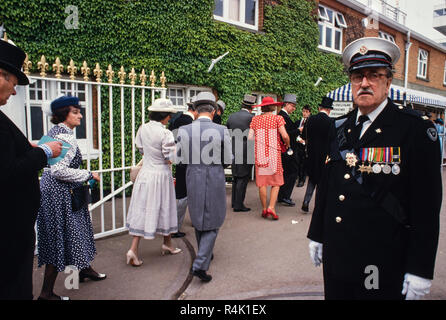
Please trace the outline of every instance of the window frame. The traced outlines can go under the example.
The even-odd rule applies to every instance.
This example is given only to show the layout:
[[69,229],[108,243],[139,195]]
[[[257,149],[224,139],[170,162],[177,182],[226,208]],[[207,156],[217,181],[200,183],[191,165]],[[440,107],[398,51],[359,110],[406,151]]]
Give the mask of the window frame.
[[[240,21],[229,19],[229,0],[223,0],[223,16],[220,16],[213,13],[213,18],[218,21],[224,22],[230,24],[254,31],[258,31],[259,27],[259,0],[252,0],[255,2],[254,25],[245,22],[246,12],[246,6],[245,4],[246,0],[239,0],[239,13]],[[214,6],[215,8],[215,3]]]
[[[427,50],[420,48],[419,49],[417,61],[417,76],[418,78],[427,79],[428,69],[429,53]],[[424,75],[423,73],[424,70]]]
[[444,72],[443,83],[446,87],[446,61],[445,59]]
[[[332,52],[338,54],[342,54],[344,34],[343,29],[346,29],[348,26],[345,18],[342,13],[330,8],[323,5],[319,4],[318,9],[319,15],[318,28],[321,27],[321,30],[319,30],[319,41],[318,48],[322,50]],[[327,46],[327,31],[330,30],[331,46]],[[337,33],[340,33],[339,40],[340,41],[336,41]],[[330,20],[329,13],[330,10],[332,13],[332,17]],[[321,12],[321,8],[325,14],[324,16]],[[339,49],[336,48],[336,45],[339,45]],[[342,16],[343,23],[340,21]]]
[[378,33],[380,38],[391,41],[392,42],[396,44],[394,36],[391,35],[383,31],[379,31]]
[[188,102],[191,102],[192,97],[191,92],[211,92],[212,94],[212,88],[208,87],[204,87],[195,85],[190,85],[172,84],[168,84],[167,87],[167,98],[170,99],[168,93],[170,89],[182,90],[183,94],[183,99],[184,105],[174,104],[175,109],[179,111],[187,111],[188,108],[187,105]]

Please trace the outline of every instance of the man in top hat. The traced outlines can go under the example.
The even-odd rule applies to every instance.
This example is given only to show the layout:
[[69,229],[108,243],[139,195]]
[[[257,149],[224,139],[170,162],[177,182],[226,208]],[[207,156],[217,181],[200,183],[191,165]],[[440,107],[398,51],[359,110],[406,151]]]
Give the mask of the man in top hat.
[[296,94],[285,94],[283,101],[284,105],[278,114],[284,118],[285,122],[285,127],[290,139],[290,147],[286,152],[281,154],[282,159],[284,183],[280,188],[277,201],[288,206],[295,206],[295,203],[291,200],[291,195],[298,176],[298,155],[297,151],[298,147],[297,142],[297,138],[300,132],[297,124],[289,117],[296,109]]
[[230,115],[226,124],[231,131],[232,139],[232,147],[234,158],[231,166],[233,179],[232,184],[232,207],[235,212],[246,212],[252,210],[245,206],[244,202],[247,186],[252,172],[252,168],[254,161],[254,153],[252,141],[247,139],[249,132],[249,128],[253,117],[252,108],[256,101],[256,97],[247,93],[242,100],[241,110]]
[[[39,146],[31,145],[27,139],[10,119],[0,111],[0,189],[1,217],[4,228],[0,234],[0,250],[2,257],[2,262],[0,266],[0,300],[9,299],[32,299],[32,277],[35,236],[34,228],[37,212],[40,205],[40,194],[38,172],[46,166],[48,158],[60,156],[62,144],[58,142],[52,142]],[[25,58],[25,54],[20,48],[0,39],[0,106],[6,104],[10,96],[16,94],[15,87],[19,85],[28,85],[29,81],[25,74],[20,70]]]
[[297,145],[298,169],[298,182],[297,187],[303,187],[305,183],[306,177],[305,160],[306,162],[306,150],[305,141],[302,137],[308,119],[311,114],[311,109],[309,105],[302,106],[302,118],[297,121],[298,126],[299,130],[299,134],[297,140],[298,144]]
[[318,188],[317,201],[308,234],[310,240],[310,254],[315,265],[323,264],[325,295],[326,299],[419,299],[429,292],[433,275],[439,232],[439,215],[442,198],[442,187],[438,136],[432,123],[410,109],[396,106],[388,97],[393,76],[392,69],[400,55],[399,48],[392,42],[378,38],[363,38],[350,43],[343,52],[343,60],[348,69],[356,109],[336,121],[336,137],[332,142],[323,177]]
[[221,116],[224,112],[226,105],[222,100],[217,100],[217,103],[218,107],[215,115],[213,119],[213,122],[219,124],[221,124],[222,120],[222,118]]
[[[178,232],[172,234],[172,238],[177,238],[184,237],[185,233],[180,231],[186,213],[187,205],[187,198],[186,175],[186,171],[187,165],[180,163],[176,165],[175,172],[175,187],[177,203],[178,227]],[[187,102],[188,110],[175,119],[175,121],[168,127],[173,132],[176,139],[177,133],[179,128],[185,125],[191,124],[197,117],[197,113],[193,106],[193,102]]]
[[309,204],[313,195],[314,191],[320,180],[322,171],[329,151],[330,138],[334,133],[333,119],[329,117],[329,115],[332,109],[333,101],[330,97],[323,97],[321,104],[319,106],[319,113],[309,118],[303,130],[302,136],[306,144],[306,168],[308,176],[308,183],[301,210],[306,214],[309,210]]
[[219,229],[223,223],[226,215],[226,187],[224,166],[232,163],[232,151],[231,140],[228,129],[224,126],[213,123],[212,120],[218,107],[213,94],[209,92],[201,92],[197,96],[193,106],[198,114],[198,119],[190,124],[179,128],[177,139],[178,143],[179,161],[187,165],[186,174],[187,200],[190,215],[195,231],[198,247],[197,254],[192,266],[191,274],[208,283],[212,278],[207,272],[213,256],[213,250]]

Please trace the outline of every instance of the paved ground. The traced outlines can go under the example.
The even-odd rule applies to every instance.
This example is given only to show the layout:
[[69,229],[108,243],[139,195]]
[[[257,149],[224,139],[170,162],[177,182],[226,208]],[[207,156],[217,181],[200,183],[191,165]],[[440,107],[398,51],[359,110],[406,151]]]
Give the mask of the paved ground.
[[[107,273],[108,277],[105,281],[81,283],[79,290],[68,290],[63,286],[67,275],[60,273],[56,285],[56,293],[69,296],[74,299],[142,299],[159,300],[174,299],[197,300],[255,299],[306,300],[323,299],[322,269],[313,267],[310,261],[306,236],[312,214],[303,214],[300,210],[305,188],[295,188],[292,197],[298,205],[293,208],[277,205],[277,212],[281,218],[277,221],[267,220],[260,217],[261,212],[257,189],[254,183],[250,183],[245,204],[253,209],[250,213],[235,213],[229,210],[224,224],[219,233],[214,251],[215,257],[208,272],[214,277],[210,283],[204,283],[188,274],[196,249],[195,237],[188,215],[182,231],[187,233],[186,239],[175,239],[175,244],[184,251],[177,255],[161,256],[160,251],[162,237],[142,242],[140,255],[144,262],[141,267],[135,268],[125,264],[125,255],[130,245],[131,237],[126,234],[96,241],[98,254],[93,264],[97,271]],[[435,279],[428,299],[446,299],[446,232],[445,203],[442,205],[440,241],[437,257]],[[38,296],[42,283],[43,268],[36,268],[34,275],[34,295]],[[227,203],[230,208],[231,188],[227,187]],[[315,206],[312,200],[310,210]]]

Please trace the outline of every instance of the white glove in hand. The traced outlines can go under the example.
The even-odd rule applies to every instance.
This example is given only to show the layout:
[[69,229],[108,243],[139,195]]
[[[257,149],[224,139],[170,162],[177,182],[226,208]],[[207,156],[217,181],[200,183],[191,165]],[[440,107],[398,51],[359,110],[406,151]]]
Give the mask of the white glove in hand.
[[406,296],[406,300],[420,300],[422,297],[430,292],[431,280],[423,278],[407,273],[406,273],[404,278],[402,294]]
[[317,267],[322,263],[322,251],[323,245],[320,243],[314,241],[310,241],[309,246],[309,250],[311,259],[314,265]]

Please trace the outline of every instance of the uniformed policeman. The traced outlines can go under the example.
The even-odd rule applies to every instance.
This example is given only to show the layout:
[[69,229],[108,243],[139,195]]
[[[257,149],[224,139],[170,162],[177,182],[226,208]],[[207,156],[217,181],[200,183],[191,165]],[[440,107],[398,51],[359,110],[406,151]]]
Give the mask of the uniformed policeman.
[[439,215],[442,198],[442,186],[440,170],[440,151],[437,133],[431,122],[424,119],[415,111],[395,105],[388,97],[390,86],[393,78],[392,69],[400,57],[399,48],[392,42],[378,38],[363,38],[353,42],[344,49],[343,60],[348,68],[354,102],[357,108],[336,121],[336,137],[331,144],[330,153],[327,158],[323,178],[316,197],[316,205],[308,233],[312,261],[317,266],[323,264],[325,299],[419,299],[429,292],[433,276],[439,233]]

